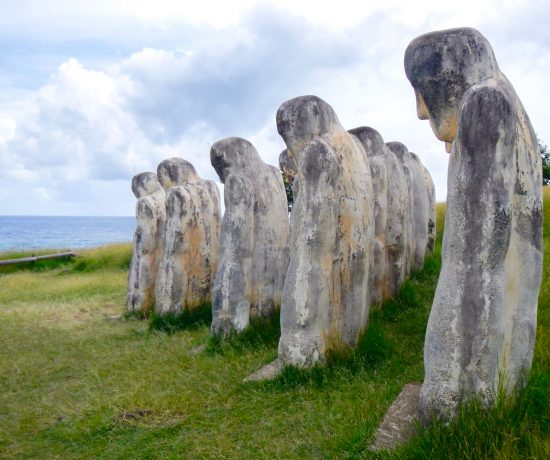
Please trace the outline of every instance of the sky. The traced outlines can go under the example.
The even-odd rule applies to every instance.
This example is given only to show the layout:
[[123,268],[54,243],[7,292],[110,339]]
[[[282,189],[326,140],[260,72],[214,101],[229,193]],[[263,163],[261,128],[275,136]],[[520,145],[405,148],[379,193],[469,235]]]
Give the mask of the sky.
[[276,165],[284,144],[276,131],[275,114],[281,102],[300,95],[315,94],[330,103],[344,127],[373,126],[387,141],[401,141],[419,156],[434,178],[438,202],[445,199],[448,156],[442,143],[435,138],[427,122],[417,119],[414,94],[403,70],[403,54],[408,43],[421,33],[453,27],[475,27],[490,40],[501,69],[513,84],[540,138],[550,144],[550,6],[547,0],[463,0],[459,2],[388,0],[323,2],[319,0],[238,1],[100,0],[0,0],[0,215],[133,215],[136,200],[131,191],[131,178],[142,171],[155,171],[159,161],[177,155],[193,163],[201,177],[218,181],[209,159],[210,145],[226,136],[241,136],[253,142],[265,162]]

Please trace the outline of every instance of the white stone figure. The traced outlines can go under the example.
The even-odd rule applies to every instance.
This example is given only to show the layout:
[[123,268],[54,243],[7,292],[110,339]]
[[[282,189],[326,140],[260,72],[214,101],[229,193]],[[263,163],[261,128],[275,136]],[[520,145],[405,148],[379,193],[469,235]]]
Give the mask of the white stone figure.
[[415,91],[419,118],[428,119],[437,138],[445,142],[450,153],[446,217],[442,251],[442,267],[427,328],[424,351],[425,377],[420,396],[420,413],[425,422],[432,415],[445,418],[455,415],[461,402],[480,396],[485,404],[491,405],[500,387],[510,393],[530,371],[535,339],[538,295],[542,277],[542,227],[541,162],[535,134],[524,109],[511,84],[500,70],[489,42],[476,29],[462,28],[435,32],[420,36],[411,42],[405,53],[405,71]]
[[213,290],[213,312],[212,333],[227,336],[234,332],[242,332],[248,325],[251,317],[269,317],[280,304],[284,279],[288,263],[288,247],[289,227],[286,194],[281,173],[278,169],[263,162],[253,145],[247,140],[235,136],[216,142],[211,149],[211,162],[224,186],[225,213],[222,222],[220,259]]
[[348,131],[358,138],[367,156],[366,160],[370,168],[373,186],[374,219],[375,225],[375,236],[371,259],[369,293],[372,304],[379,304],[390,295],[387,283],[388,268],[386,265],[386,247],[385,249],[388,211],[388,194],[389,182],[388,171],[383,151],[375,146],[368,135],[368,128],[364,127],[362,131],[364,135],[362,140],[355,130]]
[[213,277],[217,268],[219,252],[219,242],[221,215],[219,191],[214,181],[200,179],[192,164],[181,158],[171,158],[160,163],[157,170],[158,179],[166,191],[166,223],[163,235],[163,247],[157,280],[155,311],[160,315],[180,313],[184,310],[192,310],[201,305],[211,302]]
[[137,224],[133,240],[133,252],[128,279],[127,310],[145,315],[153,309],[154,299],[155,283],[160,255],[159,247],[163,228],[165,223],[165,193],[153,172],[144,172],[133,177],[132,184],[132,191],[138,200],[136,206],[136,216]]
[[[411,258],[407,250],[410,241],[413,237],[410,215],[408,182],[403,169],[395,154],[386,146],[381,135],[375,129],[368,127],[360,127],[348,131],[358,138],[368,156],[374,188],[375,212],[375,232],[377,241],[373,258],[373,283],[375,287],[373,291],[373,302],[383,300],[396,294],[408,274],[407,269],[407,258]],[[376,255],[376,246],[383,248],[384,260],[380,261]]]
[[427,249],[429,252],[433,252],[435,247],[436,231],[436,201],[435,186],[431,175],[416,153],[410,152],[411,157],[418,163],[427,188],[428,194],[429,209],[428,218],[428,230]]
[[428,224],[430,209],[429,199],[425,179],[417,161],[413,159],[406,146],[400,142],[390,142],[386,144],[396,155],[401,162],[405,170],[406,176],[408,170],[409,182],[409,192],[412,197],[411,203],[412,207],[411,213],[414,239],[413,246],[414,250],[413,254],[412,269],[416,271],[421,270],[424,264],[425,254],[428,243]]
[[283,103],[277,113],[277,127],[298,167],[298,172],[294,181],[294,206],[291,214],[290,261],[284,286],[281,313],[281,336],[279,344],[279,363],[301,366],[309,366],[324,359],[328,350],[355,345],[367,324],[370,304],[369,289],[369,270],[374,237],[374,205],[371,173],[361,144],[342,127],[333,109],[325,102],[316,96],[302,96]]

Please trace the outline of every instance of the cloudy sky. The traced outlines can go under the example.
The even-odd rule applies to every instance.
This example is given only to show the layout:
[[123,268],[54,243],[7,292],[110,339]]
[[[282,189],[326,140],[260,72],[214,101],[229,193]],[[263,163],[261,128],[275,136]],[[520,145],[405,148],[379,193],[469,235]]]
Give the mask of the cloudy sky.
[[130,189],[131,176],[145,170],[155,171],[159,160],[178,155],[194,163],[201,176],[217,180],[209,161],[210,144],[225,136],[241,136],[253,141],[265,161],[274,165],[284,145],[276,131],[275,114],[280,103],[295,96],[314,93],[333,105],[344,127],[373,126],[388,141],[400,140],[420,156],[434,178],[439,201],[445,199],[447,159],[443,144],[435,139],[427,122],[416,119],[414,94],[403,72],[403,53],[408,43],[419,34],[438,29],[463,26],[476,27],[491,41],[501,68],[514,85],[539,136],[550,144],[550,7],[547,0],[464,0],[457,2],[394,0],[333,1],[305,0],[252,1],[88,0],[0,0],[0,215],[133,215],[135,200]]

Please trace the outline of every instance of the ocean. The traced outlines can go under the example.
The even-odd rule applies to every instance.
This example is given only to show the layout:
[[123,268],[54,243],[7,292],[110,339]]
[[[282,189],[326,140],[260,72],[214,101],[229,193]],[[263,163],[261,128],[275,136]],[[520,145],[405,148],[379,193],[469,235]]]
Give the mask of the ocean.
[[0,216],[0,251],[17,250],[48,249],[74,249],[99,246],[110,243],[131,242],[136,223],[135,217],[106,217],[84,216],[80,217],[72,216]]

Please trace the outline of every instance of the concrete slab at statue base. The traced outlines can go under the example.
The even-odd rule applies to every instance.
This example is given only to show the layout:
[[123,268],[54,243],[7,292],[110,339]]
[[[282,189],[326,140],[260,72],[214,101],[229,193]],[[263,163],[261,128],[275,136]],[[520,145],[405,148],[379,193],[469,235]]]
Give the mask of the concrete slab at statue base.
[[376,433],[374,441],[370,448],[371,450],[376,451],[387,449],[392,449],[402,444],[406,443],[415,432],[415,426],[418,419],[419,405],[419,398],[421,383],[412,383],[404,386],[401,392],[390,407]]
[[284,366],[281,360],[277,359],[272,362],[264,366],[260,369],[244,379],[243,381],[246,382],[260,381],[271,380],[278,376],[281,372]]

